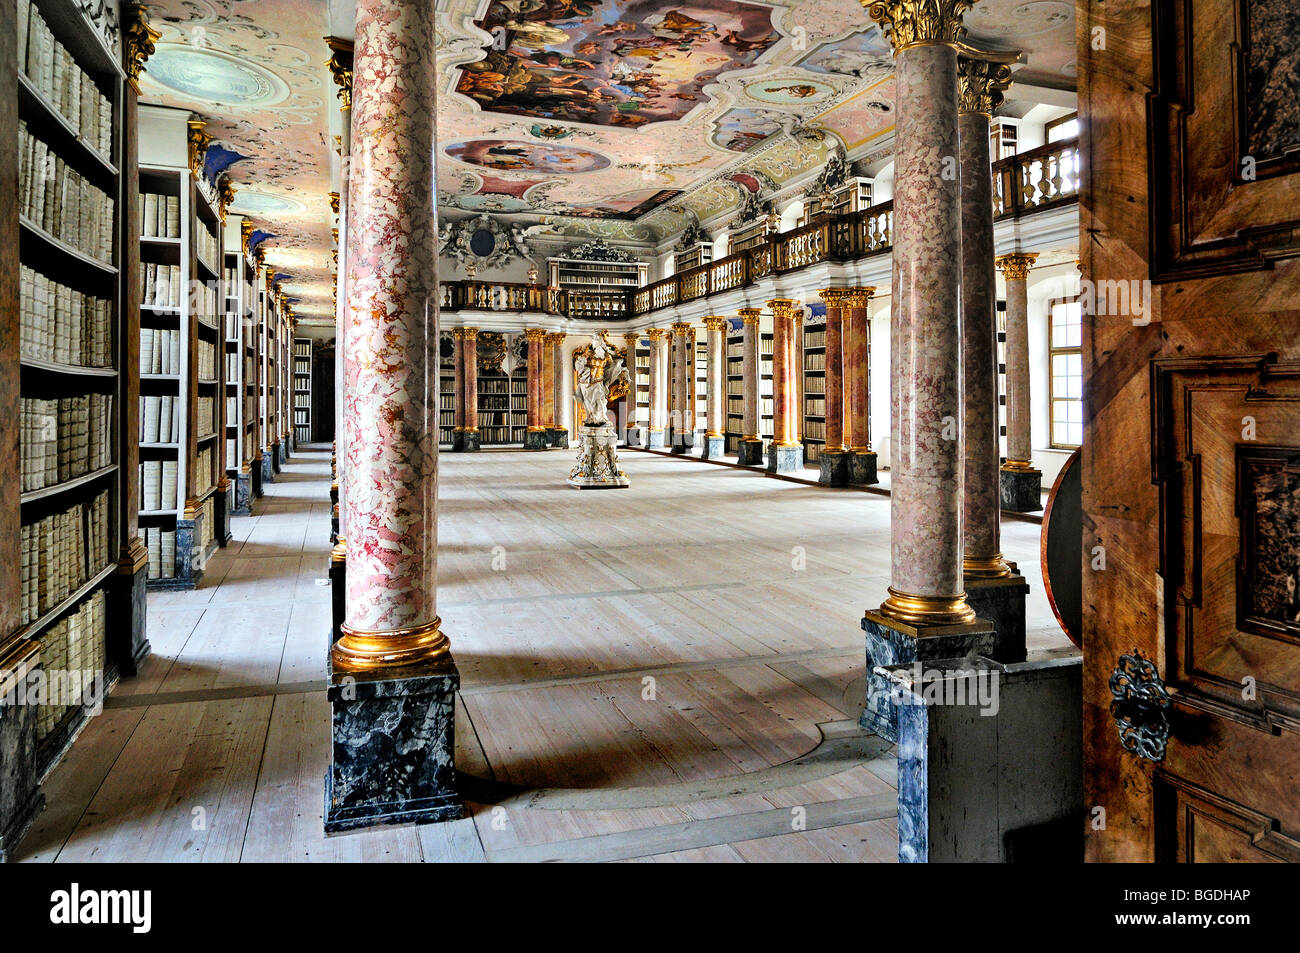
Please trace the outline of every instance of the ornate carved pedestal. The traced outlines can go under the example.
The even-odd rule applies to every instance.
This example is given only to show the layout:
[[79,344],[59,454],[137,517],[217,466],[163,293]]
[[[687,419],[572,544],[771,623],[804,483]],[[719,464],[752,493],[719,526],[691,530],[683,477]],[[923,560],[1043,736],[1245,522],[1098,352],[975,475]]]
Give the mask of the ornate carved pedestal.
[[578,461],[566,481],[571,485],[581,489],[598,488],[624,488],[630,486],[627,477],[618,464],[616,449],[618,437],[617,432],[610,424],[606,423],[593,427],[584,425],[578,429],[579,447]]

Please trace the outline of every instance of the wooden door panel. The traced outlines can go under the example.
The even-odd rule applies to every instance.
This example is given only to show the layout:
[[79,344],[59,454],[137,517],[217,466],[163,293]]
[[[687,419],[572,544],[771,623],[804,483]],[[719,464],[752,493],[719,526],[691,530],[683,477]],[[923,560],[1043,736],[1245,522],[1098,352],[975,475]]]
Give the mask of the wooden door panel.
[[1162,824],[1162,834],[1157,851],[1157,860],[1190,863],[1257,862],[1294,862],[1300,859],[1300,842],[1280,830],[1276,819],[1162,771],[1156,775],[1155,795]]

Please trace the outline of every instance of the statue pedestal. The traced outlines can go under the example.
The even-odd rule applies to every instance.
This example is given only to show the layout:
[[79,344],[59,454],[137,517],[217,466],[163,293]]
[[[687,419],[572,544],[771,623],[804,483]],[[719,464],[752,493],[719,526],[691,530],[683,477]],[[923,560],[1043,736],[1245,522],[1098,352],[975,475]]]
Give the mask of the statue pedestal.
[[616,452],[618,437],[617,430],[607,422],[596,426],[584,425],[578,428],[579,453],[578,460],[567,480],[568,484],[582,489],[601,488],[624,488],[630,486],[627,476],[619,467]]

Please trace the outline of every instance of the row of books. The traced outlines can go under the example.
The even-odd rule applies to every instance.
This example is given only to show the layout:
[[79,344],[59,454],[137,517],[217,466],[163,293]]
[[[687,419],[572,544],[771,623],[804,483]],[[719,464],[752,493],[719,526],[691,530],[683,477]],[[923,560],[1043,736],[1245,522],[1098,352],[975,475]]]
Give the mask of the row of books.
[[73,708],[85,704],[93,704],[101,700],[94,693],[103,688],[95,682],[103,673],[106,657],[106,595],[101,588],[83,602],[76,611],[41,633],[37,640],[41,648],[42,668],[46,676],[46,689],[38,707],[36,736],[38,741],[52,733]]
[[157,527],[147,527],[140,530],[148,555],[147,579],[173,578],[176,574],[175,569],[175,531],[162,529]]
[[480,442],[485,443],[521,443],[524,439],[525,427],[521,426],[514,427],[502,426],[485,426],[481,419],[479,426],[480,436]]
[[306,358],[309,364],[311,353],[311,342],[307,340],[294,340],[294,358]]
[[200,513],[201,518],[198,529],[198,540],[200,553],[207,553],[214,541],[216,533],[215,518],[215,496],[210,496],[201,504]]
[[809,416],[825,416],[825,398],[815,398],[809,397],[805,399],[805,414]]
[[198,364],[197,375],[198,379],[202,381],[216,379],[216,344],[200,340],[197,349],[197,360]]
[[209,396],[200,396],[197,400],[198,411],[197,416],[197,426],[198,432],[197,436],[201,438],[215,433],[217,429],[217,422],[214,414],[215,406],[214,398]]
[[487,379],[480,377],[478,381],[478,390],[480,395],[489,394],[525,393],[526,379],[522,378],[513,380],[501,379]]
[[309,410],[294,409],[294,421],[295,425],[305,425],[309,424]]
[[112,561],[113,556],[109,531],[109,491],[105,490],[89,501],[72,505],[67,509],[21,527],[22,622],[31,622],[52,609]]
[[184,290],[180,265],[169,265],[146,263],[141,266],[142,278],[142,308],[181,308]]
[[[236,383],[240,376],[240,355],[236,353],[226,353],[226,377],[227,383]],[[245,355],[243,360],[244,371],[243,378],[246,382],[252,383],[254,379],[254,363],[252,357]]]
[[181,200],[179,195],[170,195],[145,192],[140,192],[139,199],[140,228],[142,237],[178,239],[182,238],[181,219]]
[[112,301],[80,293],[26,266],[21,266],[20,291],[20,349],[23,357],[85,367],[109,367],[113,366]]
[[202,494],[212,487],[215,482],[213,474],[213,444],[210,444],[197,453],[195,464],[196,468],[194,481],[196,494]]
[[20,415],[21,488],[23,492],[41,489],[71,480],[110,465],[112,461],[112,395],[89,394],[81,396],[52,399],[21,398]]
[[818,463],[823,452],[824,444],[814,442],[804,443],[804,462],[807,464]]
[[170,395],[140,396],[140,442],[145,443],[177,443],[180,438],[180,429],[179,416],[182,403],[181,398]]
[[804,422],[804,434],[805,438],[824,441],[825,435],[825,424],[823,421],[809,420]]
[[818,352],[816,353],[806,353],[804,363],[805,370],[821,371],[825,370],[825,352]]
[[79,66],[71,53],[57,40],[32,0],[17,0],[17,57],[19,68],[40,92],[78,132],[79,136],[105,157],[110,156],[112,145],[112,103],[102,93],[91,77]]
[[294,373],[299,376],[310,376],[311,368],[310,359],[295,358]]
[[295,438],[299,443],[310,441],[311,437],[311,429],[309,425],[303,425],[295,427]]
[[195,247],[199,260],[207,264],[216,273],[220,266],[220,256],[217,236],[203,221],[197,221],[193,230]]
[[29,133],[25,122],[19,122],[19,193],[21,214],[55,238],[85,255],[105,263],[112,262],[115,204],[112,198],[86,180],[40,139]]
[[814,329],[810,328],[804,330],[804,348],[812,348],[825,347],[825,342],[826,334],[824,325]]
[[311,396],[309,392],[299,392],[294,394],[294,406],[297,408],[303,408],[310,409]]
[[183,367],[180,345],[180,331],[149,328],[141,328],[141,343],[139,357],[139,370],[141,374],[161,374],[180,375]]
[[140,511],[159,511],[176,510],[178,502],[178,462],[174,460],[144,461],[139,465],[140,475]]

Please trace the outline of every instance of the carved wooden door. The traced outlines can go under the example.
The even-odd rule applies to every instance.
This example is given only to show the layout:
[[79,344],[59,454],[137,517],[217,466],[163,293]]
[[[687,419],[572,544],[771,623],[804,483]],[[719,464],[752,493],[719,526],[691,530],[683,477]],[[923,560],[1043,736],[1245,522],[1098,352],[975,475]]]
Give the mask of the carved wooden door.
[[1086,312],[1083,344],[1086,412],[1083,454],[1086,854],[1092,860],[1244,861],[1300,860],[1300,366],[1300,39],[1289,0],[1081,0],[1078,36],[1082,160],[1081,256]]

